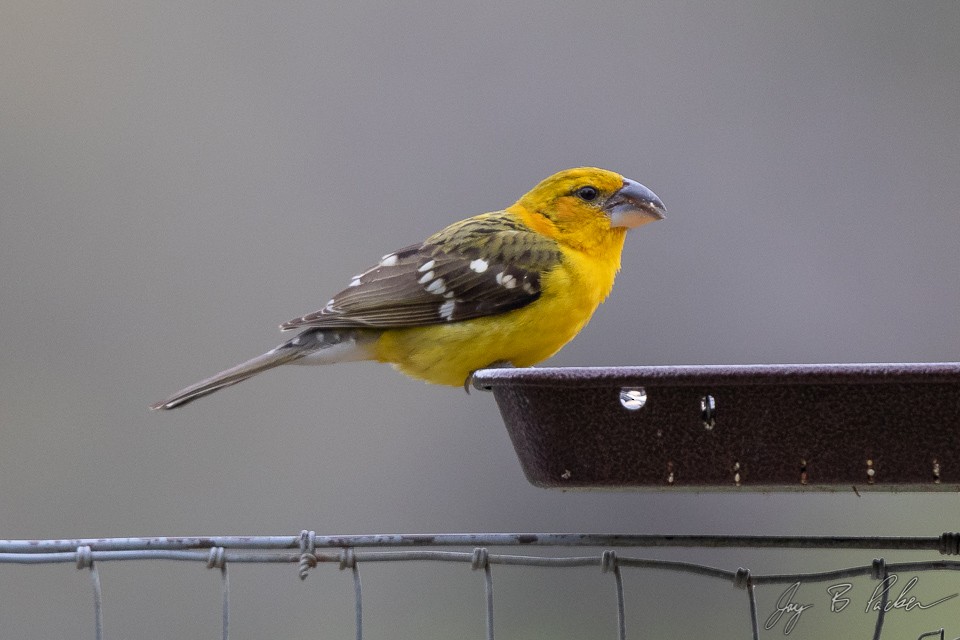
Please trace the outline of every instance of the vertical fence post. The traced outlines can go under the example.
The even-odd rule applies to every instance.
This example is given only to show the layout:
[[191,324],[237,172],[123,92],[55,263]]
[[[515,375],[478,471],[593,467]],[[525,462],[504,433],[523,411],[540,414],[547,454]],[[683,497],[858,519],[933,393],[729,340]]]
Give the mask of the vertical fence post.
[[614,576],[615,580],[617,603],[617,620],[618,636],[619,640],[626,640],[625,619],[625,611],[622,578],[615,551],[611,550],[603,551],[601,562],[601,566],[603,573],[612,572]]
[[95,629],[95,636],[96,640],[102,640],[103,636],[102,609],[102,593],[101,584],[97,568],[94,563],[92,550],[90,546],[79,546],[76,551],[76,563],[77,569],[89,568],[94,597]]
[[489,554],[486,548],[475,548],[473,554],[471,565],[473,570],[484,569],[485,584],[486,636],[487,640],[494,640],[493,594],[493,590],[492,575],[489,560]]
[[354,584],[355,606],[355,634],[356,640],[362,640],[363,635],[362,594],[362,588],[360,575],[357,561],[352,547],[340,551],[340,570],[350,568],[352,572]]
[[882,594],[873,640],[880,640],[888,601],[888,590],[884,584],[887,580],[888,576],[887,567],[883,558],[878,558],[873,561],[873,577],[881,583]]
[[219,568],[221,573],[222,605],[222,640],[229,640],[229,579],[225,557],[225,549],[222,547],[211,547],[208,558],[207,565],[207,569]]
[[759,629],[756,600],[752,578],[749,570],[741,567],[737,570],[734,580],[734,585],[747,591],[748,597],[752,634],[753,640],[759,640]]

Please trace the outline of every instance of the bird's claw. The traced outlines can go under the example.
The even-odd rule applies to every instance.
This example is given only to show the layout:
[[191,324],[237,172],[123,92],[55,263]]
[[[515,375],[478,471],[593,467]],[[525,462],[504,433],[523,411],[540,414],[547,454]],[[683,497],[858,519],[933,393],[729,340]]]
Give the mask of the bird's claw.
[[464,390],[469,395],[475,373],[480,370],[488,369],[509,368],[513,368],[514,366],[511,362],[503,360],[498,360],[478,369],[471,371],[464,381]]

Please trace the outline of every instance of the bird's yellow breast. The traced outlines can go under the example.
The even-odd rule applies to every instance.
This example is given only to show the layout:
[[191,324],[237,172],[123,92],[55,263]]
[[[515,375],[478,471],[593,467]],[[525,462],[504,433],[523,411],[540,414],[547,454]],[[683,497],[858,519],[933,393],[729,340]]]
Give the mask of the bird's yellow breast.
[[524,307],[501,314],[452,323],[385,330],[373,349],[378,361],[391,363],[403,373],[436,384],[461,386],[472,372],[497,362],[508,362],[517,367],[531,366],[553,355],[585,326],[598,306],[610,292],[618,269],[624,233],[613,233],[604,251],[587,253],[568,249],[563,250],[563,262],[542,276],[542,294],[536,301]]

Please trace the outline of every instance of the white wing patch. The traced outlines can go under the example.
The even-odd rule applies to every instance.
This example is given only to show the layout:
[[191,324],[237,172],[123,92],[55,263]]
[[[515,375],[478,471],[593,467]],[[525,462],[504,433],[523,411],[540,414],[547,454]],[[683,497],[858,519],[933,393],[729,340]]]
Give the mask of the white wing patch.
[[517,282],[516,277],[512,275],[505,272],[499,272],[496,277],[496,282],[507,289],[512,289],[517,286]]
[[379,264],[382,267],[388,267],[396,265],[398,261],[398,256],[394,253],[388,254],[382,257]]
[[448,322],[452,319],[455,308],[456,302],[453,300],[448,300],[440,306],[439,313],[440,317]]
[[470,269],[478,273],[483,273],[489,268],[489,264],[486,260],[478,258],[471,261],[469,265]]
[[426,288],[427,292],[437,295],[443,294],[446,290],[446,286],[443,278],[437,278],[430,283]]

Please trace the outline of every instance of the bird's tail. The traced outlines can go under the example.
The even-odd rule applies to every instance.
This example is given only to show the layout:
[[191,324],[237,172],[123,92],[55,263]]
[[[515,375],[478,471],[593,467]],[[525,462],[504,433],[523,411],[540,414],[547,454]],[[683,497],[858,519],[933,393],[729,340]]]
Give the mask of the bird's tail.
[[187,387],[164,400],[153,404],[150,408],[154,410],[167,410],[179,407],[224,388],[238,383],[266,370],[289,363],[310,364],[329,364],[337,362],[364,360],[374,357],[371,347],[381,332],[367,329],[332,330],[322,329],[308,329],[292,339],[270,351]]
[[153,410],[167,410],[176,408],[227,387],[243,381],[257,374],[272,368],[289,363],[305,355],[300,349],[279,347],[277,348],[187,387],[175,393],[166,399],[149,406]]

